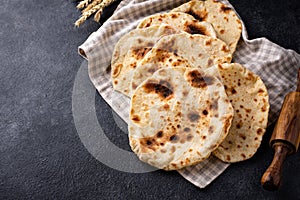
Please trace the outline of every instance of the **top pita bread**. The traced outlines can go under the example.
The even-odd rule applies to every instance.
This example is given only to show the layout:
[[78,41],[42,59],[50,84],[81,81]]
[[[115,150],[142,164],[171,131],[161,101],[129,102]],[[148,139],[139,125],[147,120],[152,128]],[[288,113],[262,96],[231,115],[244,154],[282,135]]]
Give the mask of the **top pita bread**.
[[224,162],[236,162],[248,159],[252,157],[260,146],[263,135],[267,126],[269,105],[267,89],[261,79],[256,75],[241,65],[236,63],[228,64],[219,64],[218,67],[222,83],[223,83],[227,94],[234,109],[234,117],[227,137],[213,154]]
[[130,112],[129,131],[129,138],[131,147],[141,160],[161,169],[170,170],[174,170],[198,163],[208,157],[218,146],[223,141],[227,134],[230,126],[233,115],[233,110],[221,82],[215,77],[209,74],[213,67],[204,71],[194,68],[176,68],[163,68],[157,71],[149,78],[139,86],[132,96]]
[[233,9],[230,8],[224,4],[214,0],[208,0],[204,1],[198,0],[193,0],[180,6],[172,10],[171,12],[182,12],[187,13],[191,15],[195,18],[200,21],[205,21],[211,23],[213,27],[217,34],[217,38],[223,40],[229,47],[232,54],[235,50],[241,35],[242,29],[242,24],[240,20],[236,14]]
[[200,22],[190,15],[182,12],[171,12],[173,13],[156,14],[145,18],[138,24],[137,28],[145,28],[150,26],[157,25],[166,24],[172,26],[174,29],[186,32],[192,34],[199,34],[206,35],[211,37],[216,38],[216,33],[214,29],[210,23],[206,22]]

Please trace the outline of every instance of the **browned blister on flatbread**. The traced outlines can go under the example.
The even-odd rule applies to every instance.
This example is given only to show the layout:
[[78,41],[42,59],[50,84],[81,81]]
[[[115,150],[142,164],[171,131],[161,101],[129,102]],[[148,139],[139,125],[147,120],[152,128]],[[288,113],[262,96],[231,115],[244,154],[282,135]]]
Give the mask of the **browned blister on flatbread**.
[[171,12],[181,12],[186,13],[192,15],[196,19],[203,22],[209,22],[213,27],[216,32],[218,38],[224,41],[229,47],[232,54],[235,50],[241,35],[242,29],[242,25],[241,21],[233,9],[224,4],[214,0],[208,0],[204,1],[198,0],[192,0],[172,10]]
[[209,36],[214,38],[216,37],[216,33],[214,29],[210,23],[208,22],[200,22],[197,20],[192,16],[188,14],[180,12],[176,13],[177,12],[174,12],[170,13],[156,14],[145,18],[138,24],[137,28],[144,28],[149,27],[155,25],[167,24],[173,27],[178,30],[186,32],[190,34],[200,34]]
[[168,170],[175,170],[198,163],[207,158],[218,146],[224,139],[228,133],[233,115],[233,110],[224,88],[219,79],[212,75],[212,69],[204,70],[180,67],[164,68],[157,71],[149,78],[144,81],[135,91],[132,96],[130,109],[129,136],[130,144],[132,149],[142,161],[146,162],[158,168]]
[[226,138],[221,144],[216,151],[213,152],[214,155],[223,161],[228,162],[234,162],[243,161],[252,157],[259,147],[267,126],[269,106],[268,95],[267,90],[263,82],[258,76],[241,65],[236,63],[230,64],[222,64],[218,65],[219,73],[227,94],[234,109],[234,116],[229,133]]
[[121,38],[116,45],[112,56],[111,65],[111,74],[113,86],[115,90],[120,92],[128,96],[130,91],[129,86],[133,73],[137,65],[143,58],[147,53],[160,38],[166,35],[168,35],[179,32],[166,24],[161,26],[153,26],[148,28],[142,29],[136,29],[128,33]]
[[197,34],[198,35],[193,35],[186,33],[181,33],[177,34],[174,34],[161,38],[153,47],[141,61],[137,66],[133,74],[131,84],[130,93],[135,90],[138,85],[142,83],[145,79],[149,77],[157,70],[161,68],[170,67],[186,67],[199,68],[204,69],[216,64],[223,63],[230,63],[231,59],[231,54],[229,49],[225,43],[219,39]]

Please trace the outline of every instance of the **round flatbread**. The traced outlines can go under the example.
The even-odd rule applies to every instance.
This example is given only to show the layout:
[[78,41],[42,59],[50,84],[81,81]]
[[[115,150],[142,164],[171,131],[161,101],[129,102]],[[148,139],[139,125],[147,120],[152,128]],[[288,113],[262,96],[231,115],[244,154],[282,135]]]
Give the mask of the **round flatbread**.
[[213,67],[205,71],[199,69],[185,68],[163,68],[157,71],[140,85],[134,93],[131,100],[129,127],[129,139],[132,150],[136,153],[140,160],[160,169],[169,170],[175,170],[198,163],[208,157],[218,146],[223,141],[227,134],[230,126],[233,115],[233,110],[226,94],[224,88],[218,78],[210,75]]
[[143,29],[136,29],[126,34],[120,39],[116,45],[112,55],[111,66],[111,73],[113,88],[118,91],[128,96],[129,94],[129,87],[132,75],[135,68],[137,64],[146,54],[161,37],[175,33],[178,33],[178,31],[167,25],[160,26],[153,26]]
[[190,66],[194,68],[200,68],[204,69],[216,64],[223,63],[231,63],[231,54],[226,44],[222,41],[216,38],[212,38],[207,36],[197,34],[193,35],[186,33],[181,33],[179,34],[175,34],[163,37],[159,40],[141,61],[136,68],[133,74],[131,84],[131,94],[136,88],[136,87],[149,77],[157,70],[164,67],[185,67]]
[[200,21],[205,21],[211,23],[213,27],[216,32],[218,38],[224,41],[229,47],[232,54],[235,50],[241,35],[242,29],[242,23],[237,15],[234,10],[224,4],[219,2],[215,0],[208,0],[204,1],[198,0],[192,0],[172,10],[171,12],[180,12],[187,13],[191,15],[196,19]]
[[173,27],[178,30],[188,32],[186,33],[195,34],[199,34],[206,35],[211,37],[216,38],[216,33],[214,29],[210,23],[208,22],[200,22],[197,20],[192,16],[188,14],[180,12],[177,13],[175,12],[171,13],[157,14],[144,18],[138,25],[137,28],[144,28],[155,25],[167,24]]
[[212,153],[224,162],[234,162],[243,161],[252,157],[259,147],[267,126],[269,106],[268,95],[267,90],[262,80],[258,76],[241,65],[236,63],[230,64],[222,64],[218,65],[218,69],[227,94],[234,109],[234,115],[232,125],[226,138],[217,149]]

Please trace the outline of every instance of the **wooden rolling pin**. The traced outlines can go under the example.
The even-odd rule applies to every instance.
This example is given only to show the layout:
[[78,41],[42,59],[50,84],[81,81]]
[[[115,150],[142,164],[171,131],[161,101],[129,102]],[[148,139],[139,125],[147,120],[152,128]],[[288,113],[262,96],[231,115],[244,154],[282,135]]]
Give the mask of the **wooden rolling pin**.
[[287,155],[291,155],[297,152],[299,146],[300,140],[300,67],[298,70],[298,75],[297,88],[295,92],[291,92],[287,94],[284,100],[281,110],[280,115],[274,129],[272,136],[270,140],[270,145],[274,152],[274,157],[272,162],[269,167],[263,175],[261,181],[263,188],[267,190],[278,190],[281,182],[281,174],[283,163]]

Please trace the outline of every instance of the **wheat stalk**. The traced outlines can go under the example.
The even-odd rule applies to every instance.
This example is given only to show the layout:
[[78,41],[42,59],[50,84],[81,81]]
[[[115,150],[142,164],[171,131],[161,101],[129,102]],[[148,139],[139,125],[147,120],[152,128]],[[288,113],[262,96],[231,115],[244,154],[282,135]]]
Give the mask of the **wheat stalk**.
[[88,5],[92,0],[83,0],[77,5],[77,9],[82,9]]
[[99,22],[101,17],[101,15],[103,11],[103,9],[99,9],[95,14],[94,16],[94,20],[97,22]]
[[111,4],[117,0],[82,0],[77,6],[78,9],[84,9],[80,12],[82,12],[82,14],[80,18],[75,22],[75,26],[79,27],[82,23],[86,21],[91,15],[95,13],[94,18],[95,21],[99,22],[103,9]]
[[82,10],[82,13],[87,12],[92,9],[96,6],[100,4],[100,2],[101,4],[103,0],[92,0],[92,2]]

